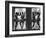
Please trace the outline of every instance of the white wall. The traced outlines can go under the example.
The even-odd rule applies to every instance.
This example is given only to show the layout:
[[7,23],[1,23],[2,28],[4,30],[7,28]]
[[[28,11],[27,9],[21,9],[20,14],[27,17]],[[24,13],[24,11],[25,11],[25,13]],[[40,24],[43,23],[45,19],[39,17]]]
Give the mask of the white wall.
[[[0,0],[0,38],[5,38],[5,0]],[[42,36],[25,36],[25,37],[16,37],[16,38],[46,38],[46,35],[42,35]],[[16,1],[26,1],[26,2],[43,2],[44,4],[45,0],[16,0]],[[46,13],[45,13],[46,14]],[[46,16],[46,15],[45,15]],[[45,18],[46,19],[46,18]],[[46,20],[45,21],[46,21]],[[46,24],[45,24],[46,25]],[[46,27],[46,26],[45,27]],[[46,28],[45,28],[46,29]],[[45,32],[46,32],[46,31]]]

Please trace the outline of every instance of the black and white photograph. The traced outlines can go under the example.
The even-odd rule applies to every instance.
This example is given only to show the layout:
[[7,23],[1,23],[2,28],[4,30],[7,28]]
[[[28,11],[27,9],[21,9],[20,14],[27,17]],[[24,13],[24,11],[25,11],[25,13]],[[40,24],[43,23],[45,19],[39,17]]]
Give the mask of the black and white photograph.
[[14,2],[12,1],[8,2],[10,1],[5,1],[5,16],[6,14],[5,19],[6,19],[5,24],[6,22],[5,27],[5,35],[6,37],[19,36],[27,36],[40,35],[44,35],[44,3],[37,3],[31,2],[33,3],[29,2]]
[[12,8],[12,30],[14,31],[18,31],[16,30],[20,31],[21,29],[21,31],[28,30],[40,30],[40,8],[34,7],[35,8],[30,7],[32,8],[21,8],[17,7],[19,8],[13,7]]

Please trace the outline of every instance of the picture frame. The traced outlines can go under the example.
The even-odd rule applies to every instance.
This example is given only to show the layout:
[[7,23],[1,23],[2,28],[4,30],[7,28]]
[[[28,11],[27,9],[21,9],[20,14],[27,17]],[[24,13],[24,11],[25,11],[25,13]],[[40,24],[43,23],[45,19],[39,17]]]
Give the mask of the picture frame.
[[[5,37],[16,37],[17,36],[18,37],[18,36],[36,36],[36,35],[44,35],[45,34],[45,4],[44,3],[37,3],[37,2],[18,2],[18,1],[5,1]],[[15,28],[12,26],[14,24],[13,17],[14,16],[14,12],[16,13],[16,9],[18,13],[18,9],[20,13],[21,11],[24,12],[25,15],[25,12],[26,12],[26,16],[25,17],[26,17],[26,26],[28,26],[26,28],[29,28],[25,30],[25,29],[23,30],[22,28],[21,30],[14,30],[14,29],[12,29],[12,27]],[[29,26],[30,25],[30,23],[32,23],[32,22],[30,22],[31,21],[31,18],[29,18],[30,17],[30,15],[33,16],[31,15],[33,12],[31,12],[30,10],[33,10],[33,9],[35,10],[35,9],[37,10],[38,9],[40,8],[40,29],[32,29],[32,27]],[[26,11],[23,11],[24,8]],[[27,25],[27,24],[29,24]],[[17,19],[16,19],[17,20]],[[28,21],[27,21],[28,20]],[[23,23],[23,22],[22,22]],[[16,28],[16,27],[15,27]],[[31,29],[30,28],[31,28]]]

